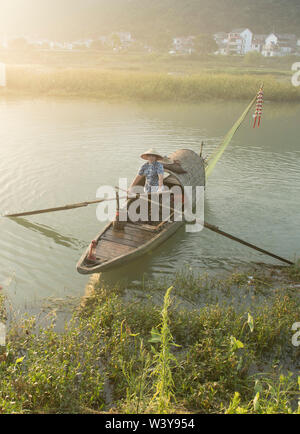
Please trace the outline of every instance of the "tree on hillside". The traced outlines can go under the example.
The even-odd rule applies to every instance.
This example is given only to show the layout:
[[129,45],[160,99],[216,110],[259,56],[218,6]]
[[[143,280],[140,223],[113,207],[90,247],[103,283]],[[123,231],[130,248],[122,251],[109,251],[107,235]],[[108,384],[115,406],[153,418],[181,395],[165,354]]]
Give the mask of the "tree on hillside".
[[152,36],[148,41],[149,46],[150,46],[160,51],[169,51],[172,46],[173,39],[170,33],[160,33]]
[[122,44],[121,45],[121,40],[119,36],[120,35],[118,35],[114,33],[111,37],[112,45],[113,43],[113,48],[118,49],[120,48]]
[[200,34],[195,37],[194,44],[195,52],[198,54],[209,54],[213,53],[217,51],[218,47],[212,35],[208,34]]
[[9,42],[9,48],[13,50],[28,50],[30,46],[26,39],[22,38],[17,38]]
[[103,50],[105,47],[101,40],[96,40],[92,41],[92,42],[90,46],[90,49],[95,50]]

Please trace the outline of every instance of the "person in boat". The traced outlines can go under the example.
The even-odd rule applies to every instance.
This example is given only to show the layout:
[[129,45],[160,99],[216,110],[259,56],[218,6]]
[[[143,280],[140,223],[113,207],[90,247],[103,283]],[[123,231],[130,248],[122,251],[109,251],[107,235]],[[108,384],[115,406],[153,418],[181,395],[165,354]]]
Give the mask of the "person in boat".
[[164,165],[160,162],[164,159],[155,149],[150,149],[141,155],[141,158],[147,161],[140,168],[137,175],[134,180],[129,190],[130,192],[134,186],[139,185],[144,176],[146,179],[144,191],[149,194],[151,193],[162,192],[164,189]]

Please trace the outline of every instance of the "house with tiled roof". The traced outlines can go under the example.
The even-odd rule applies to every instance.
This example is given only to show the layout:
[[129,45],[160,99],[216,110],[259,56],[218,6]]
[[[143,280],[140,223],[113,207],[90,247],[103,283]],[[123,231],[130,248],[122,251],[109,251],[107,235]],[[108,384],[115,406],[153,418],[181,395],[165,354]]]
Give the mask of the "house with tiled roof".
[[179,37],[173,38],[173,45],[174,53],[188,54],[192,54],[195,50],[195,36],[185,36],[183,37]]
[[253,35],[251,51],[261,53],[263,48],[264,47],[267,36],[266,34],[257,34]]
[[244,55],[248,52],[251,51],[253,35],[252,31],[247,28],[238,28],[240,29],[235,29],[229,33],[228,37],[227,48],[227,54],[236,55]]
[[269,57],[282,56],[294,54],[297,50],[297,39],[296,35],[292,34],[282,34],[272,33],[266,37],[265,43],[263,47],[262,53],[265,57]]

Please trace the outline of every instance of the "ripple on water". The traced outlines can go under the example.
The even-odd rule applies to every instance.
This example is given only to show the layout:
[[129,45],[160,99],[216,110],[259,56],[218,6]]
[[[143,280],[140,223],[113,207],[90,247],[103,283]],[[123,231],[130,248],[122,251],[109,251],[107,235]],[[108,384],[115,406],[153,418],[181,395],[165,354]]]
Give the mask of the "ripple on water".
[[[4,104],[0,102],[0,114],[4,127],[0,132],[0,181],[1,213],[45,208],[94,198],[100,185],[116,185],[120,175],[132,179],[141,163],[139,156],[146,148],[156,147],[165,155],[179,148],[189,148],[199,153],[201,141],[205,142],[204,155],[211,155],[244,107],[244,103],[221,104],[210,103],[193,105],[155,104],[111,104],[88,101],[16,100]],[[295,229],[298,225],[300,202],[300,154],[297,135],[300,109],[296,108],[289,112],[269,104],[266,113],[266,121],[258,132],[245,123],[216,167],[207,184],[205,211],[207,220],[225,230],[277,253],[292,258],[299,253],[299,236]],[[42,298],[63,296],[83,293],[86,278],[76,272],[75,265],[83,250],[103,226],[95,219],[95,207],[40,216],[20,221],[0,220],[0,285],[14,271],[17,279],[10,287],[15,305],[20,307],[38,305]],[[246,264],[250,261],[273,261],[261,255],[207,231],[197,234],[188,234],[183,229],[151,254],[111,273],[115,280],[124,277],[140,282],[144,274],[156,276],[173,276],[179,269],[188,267],[201,272],[227,270]],[[283,123],[279,125],[278,116],[272,119],[272,107],[281,113]]]

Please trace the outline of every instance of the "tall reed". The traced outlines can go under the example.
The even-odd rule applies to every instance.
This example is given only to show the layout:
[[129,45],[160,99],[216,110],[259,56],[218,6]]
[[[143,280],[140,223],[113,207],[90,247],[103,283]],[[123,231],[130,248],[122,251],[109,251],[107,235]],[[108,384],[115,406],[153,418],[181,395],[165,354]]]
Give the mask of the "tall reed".
[[176,345],[174,342],[169,326],[169,319],[168,310],[171,304],[170,295],[173,287],[170,287],[167,291],[164,298],[164,303],[162,313],[162,322],[158,330],[152,328],[152,337],[149,342],[154,343],[160,343],[160,347],[159,351],[152,347],[152,351],[155,353],[154,362],[154,368],[152,374],[155,378],[154,388],[155,392],[150,404],[150,408],[153,404],[156,410],[161,414],[169,412],[171,401],[174,397],[174,382],[172,376],[172,363],[178,363],[171,351],[171,347]]
[[[197,102],[209,99],[241,100],[253,98],[262,80],[261,76],[257,75],[214,73],[205,72],[196,74],[179,76],[162,73],[102,71],[98,69],[79,68],[57,69],[38,69],[33,67],[11,66],[7,69],[7,87],[6,92],[30,95],[55,96],[68,96],[91,97],[101,99],[130,99],[144,101],[176,101]],[[300,101],[300,88],[294,87],[289,81],[280,81],[270,75],[264,77],[266,99],[272,101]]]

